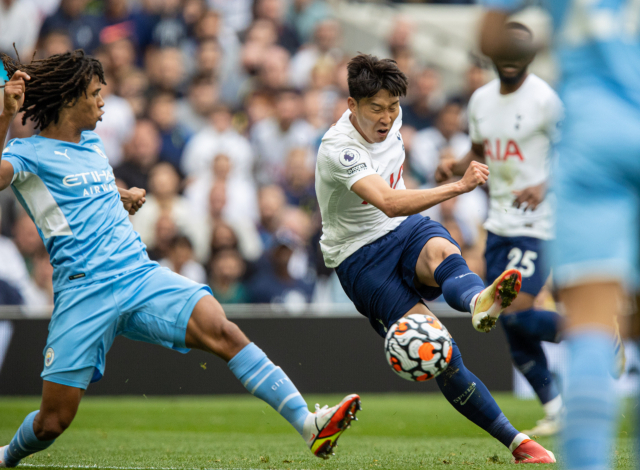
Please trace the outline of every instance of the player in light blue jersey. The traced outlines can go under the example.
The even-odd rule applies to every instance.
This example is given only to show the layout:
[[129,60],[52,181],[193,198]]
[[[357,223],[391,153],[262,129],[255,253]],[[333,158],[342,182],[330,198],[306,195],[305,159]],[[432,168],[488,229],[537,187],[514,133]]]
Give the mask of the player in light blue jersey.
[[[557,238],[551,249],[554,277],[568,316],[566,339],[569,353],[565,395],[566,415],[563,438],[567,469],[601,469],[610,467],[616,418],[616,405],[611,376],[620,347],[612,348],[611,337],[616,328],[616,318],[624,311],[627,294],[637,290],[640,228],[640,4],[637,0],[544,0],[552,17],[555,31],[555,47],[561,72],[560,95],[565,104],[566,116],[554,169],[555,189],[557,197]],[[493,57],[522,53],[521,45],[506,41],[504,25],[510,13],[521,6],[523,0],[483,0],[491,9],[483,20],[481,46],[486,54]]]
[[193,282],[149,260],[145,247],[129,221],[127,212],[133,215],[145,202],[145,191],[135,188],[124,190],[117,188],[101,140],[93,131],[102,114],[101,85],[105,83],[101,64],[79,50],[24,65],[1,53],[0,57],[11,79],[5,86],[4,108],[0,117],[0,142],[5,142],[9,125],[19,110],[25,111],[24,119],[32,119],[41,133],[31,138],[12,140],[3,151],[0,160],[0,190],[11,187],[22,205],[34,221],[49,253],[54,270],[54,309],[44,352],[43,393],[40,409],[29,414],[11,442],[0,449],[0,467],[14,467],[25,457],[48,447],[71,424],[86,388],[104,375],[106,355],[117,335],[164,346],[185,353],[194,348],[213,353],[225,360],[233,373],[251,393],[265,401],[293,425],[316,456],[327,458],[359,408],[359,396],[350,394],[338,405],[309,412],[306,402],[283,371],[278,367],[226,317],[219,303],[214,299],[208,286]]

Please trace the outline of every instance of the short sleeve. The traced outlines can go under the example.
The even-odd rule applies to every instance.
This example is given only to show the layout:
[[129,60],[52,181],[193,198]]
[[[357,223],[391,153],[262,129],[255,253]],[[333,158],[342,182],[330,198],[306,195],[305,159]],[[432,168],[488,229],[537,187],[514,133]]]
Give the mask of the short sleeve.
[[32,144],[28,143],[21,139],[14,139],[8,143],[7,147],[2,151],[2,159],[8,162],[13,166],[14,172],[14,176],[22,172],[37,173],[38,165],[37,156],[34,148]]
[[476,106],[477,96],[475,92],[471,97],[468,105],[467,112],[468,118],[469,136],[471,139],[472,143],[479,143],[483,142],[483,139],[478,128],[476,113]]
[[365,177],[376,173],[373,167],[371,158],[369,152],[362,147],[353,145],[347,145],[342,148],[328,149],[324,152],[324,159],[329,171],[331,178],[335,181],[346,186],[350,191],[353,184]]

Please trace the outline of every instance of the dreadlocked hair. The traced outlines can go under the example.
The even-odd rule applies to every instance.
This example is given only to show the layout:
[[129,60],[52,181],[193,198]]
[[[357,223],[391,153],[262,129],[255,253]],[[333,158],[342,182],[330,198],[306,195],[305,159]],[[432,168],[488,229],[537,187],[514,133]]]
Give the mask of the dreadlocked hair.
[[9,78],[18,70],[28,73],[32,80],[26,82],[25,100],[20,110],[25,112],[22,120],[23,126],[29,118],[36,123],[36,129],[43,130],[50,124],[58,122],[60,110],[69,102],[74,106],[83,93],[87,97],[87,89],[94,75],[97,75],[101,83],[106,85],[103,68],[100,62],[96,59],[86,55],[81,48],[72,52],[57,54],[43,60],[33,60],[28,64],[21,64],[19,54],[16,60],[4,53],[0,53],[0,58]]

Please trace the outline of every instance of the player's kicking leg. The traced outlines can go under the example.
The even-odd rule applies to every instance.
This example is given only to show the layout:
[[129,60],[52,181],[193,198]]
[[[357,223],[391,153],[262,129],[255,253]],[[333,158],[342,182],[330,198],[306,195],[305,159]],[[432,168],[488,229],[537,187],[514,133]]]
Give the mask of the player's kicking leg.
[[[447,303],[457,310],[469,312],[476,315],[483,315],[481,320],[473,324],[482,331],[489,331],[502,311],[510,305],[520,290],[521,276],[518,270],[507,270],[490,286],[485,289],[482,280],[469,269],[458,248],[446,238],[436,237],[430,239],[423,247],[416,263],[416,276],[419,283],[424,286],[439,285]],[[435,379],[443,394],[456,410],[508,447],[517,463],[555,463],[553,454],[515,429],[504,415],[484,384],[465,367],[457,344],[452,340],[453,353],[448,369]],[[409,312],[430,314],[429,310],[420,302]]]
[[509,306],[519,293],[521,285],[521,273],[515,269],[510,269],[503,272],[489,287],[485,288],[482,279],[468,268],[466,261],[462,258],[459,248],[446,238],[440,237],[435,237],[428,240],[422,249],[418,258],[415,269],[417,281],[424,286],[439,286],[447,303],[456,310],[471,312],[473,327],[479,331],[487,332],[494,328],[497,320],[501,313]]
[[228,321],[219,303],[211,296],[205,296],[197,304],[188,323],[185,341],[187,347],[199,349],[215,354],[227,361],[230,369],[250,393],[266,402],[287,420],[303,438],[315,456],[327,458],[331,455],[339,437],[350,425],[360,407],[359,395],[348,395],[337,406],[320,408],[317,404],[315,413],[309,412],[307,404],[294,385],[281,368],[273,364],[262,350],[249,340],[235,324]]
[[[457,411],[499,441],[509,449],[517,463],[555,463],[555,458],[552,452],[548,451],[536,442],[530,439],[528,435],[521,433],[513,427],[481,380],[465,367],[457,343],[452,338],[452,356],[447,369],[435,379],[443,395]],[[419,303],[406,314],[417,313],[434,316],[423,303]]]

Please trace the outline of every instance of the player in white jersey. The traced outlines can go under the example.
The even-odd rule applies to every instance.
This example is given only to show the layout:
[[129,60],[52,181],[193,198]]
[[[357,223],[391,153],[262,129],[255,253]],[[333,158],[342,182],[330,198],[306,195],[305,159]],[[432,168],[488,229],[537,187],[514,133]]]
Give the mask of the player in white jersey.
[[[478,331],[488,331],[493,327],[500,313],[517,296],[521,281],[519,270],[511,269],[500,274],[492,285],[485,289],[482,280],[470,270],[460,254],[460,248],[442,225],[418,214],[430,207],[473,189],[487,180],[489,172],[485,164],[472,162],[460,181],[431,189],[406,191],[402,177],[405,152],[400,131],[402,115],[398,99],[406,94],[407,80],[394,61],[361,54],[348,63],[349,109],[325,135],[318,153],[316,173],[316,189],[322,217],[323,233],[320,242],[326,265],[335,268],[343,288],[360,313],[368,317],[372,326],[383,338],[391,326],[407,314],[433,315],[423,301],[441,296],[455,309],[472,313],[472,323]],[[504,415],[482,382],[464,366],[457,344],[452,340],[452,356],[447,370],[435,379],[445,397],[460,413],[492,435],[510,449],[517,461],[529,463],[547,463],[555,461],[552,454],[513,427]]]
[[[522,273],[522,292],[500,318],[509,343],[513,362],[532,386],[545,410],[545,417],[529,433],[540,435],[552,435],[558,431],[562,401],[557,384],[548,367],[541,341],[558,342],[562,318],[556,312],[534,308],[534,301],[550,274],[541,252],[544,242],[552,237],[552,215],[551,204],[546,194],[550,146],[556,140],[562,112],[562,104],[554,90],[540,78],[528,72],[528,67],[535,55],[531,54],[512,60],[499,60],[494,62],[499,77],[474,92],[468,106],[469,126],[472,148],[460,161],[448,160],[441,163],[436,172],[436,180],[441,183],[453,175],[462,175],[472,161],[486,162],[491,170],[489,215],[485,224],[488,234],[485,254],[488,280],[505,269],[517,267]],[[511,22],[507,27],[515,40],[532,41],[531,31],[521,23]]]

